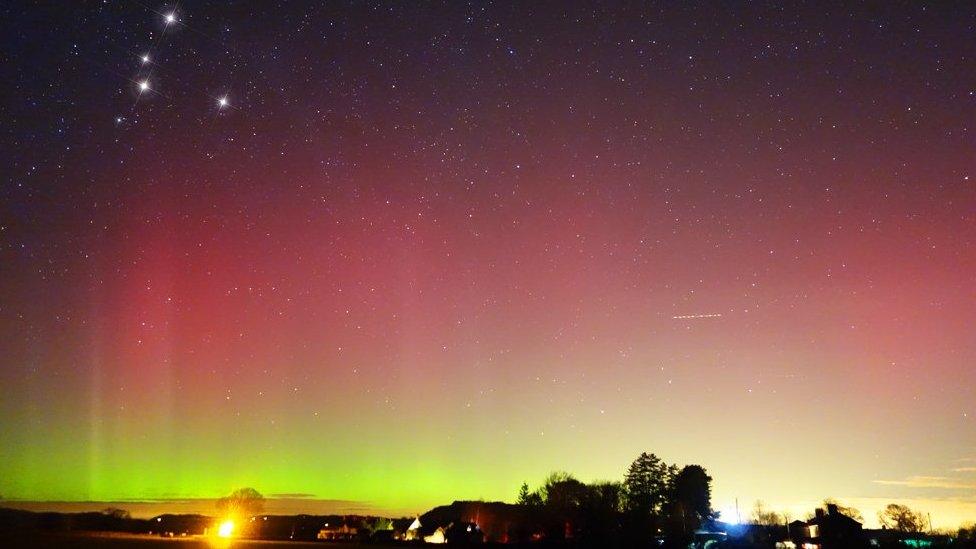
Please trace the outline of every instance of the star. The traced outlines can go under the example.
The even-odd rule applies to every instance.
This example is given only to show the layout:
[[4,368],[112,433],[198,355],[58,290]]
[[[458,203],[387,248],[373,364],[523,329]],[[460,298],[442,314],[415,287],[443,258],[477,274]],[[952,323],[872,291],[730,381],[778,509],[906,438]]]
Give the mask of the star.
[[165,19],[166,25],[169,25],[174,23],[177,21],[177,17],[175,13],[176,12],[170,12],[165,15]]
[[150,58],[148,54],[143,54],[140,59],[142,64],[147,64],[150,62]]
[[229,106],[229,102],[228,97],[225,95],[219,98],[217,102],[218,102],[218,106],[221,110],[222,109],[226,107]]
[[148,80],[143,80],[138,83],[138,85],[140,93],[151,90],[150,89],[150,88]]

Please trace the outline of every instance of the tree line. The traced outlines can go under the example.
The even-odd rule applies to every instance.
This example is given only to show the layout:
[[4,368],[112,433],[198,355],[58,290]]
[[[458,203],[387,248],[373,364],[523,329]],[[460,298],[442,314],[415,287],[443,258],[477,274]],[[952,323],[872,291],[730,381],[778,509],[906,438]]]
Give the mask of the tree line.
[[621,481],[602,481],[586,484],[565,472],[551,473],[536,490],[530,490],[528,483],[523,483],[517,498],[518,503],[538,511],[545,537],[549,539],[576,539],[582,541],[600,541],[604,543],[645,541],[650,533],[660,537],[670,544],[685,544],[692,539],[694,531],[718,516],[711,506],[711,478],[700,464],[680,466],[666,463],[654,454],[645,452],[640,454],[627,469]]
[[[643,543],[653,535],[666,546],[687,546],[697,529],[712,527],[720,514],[711,507],[711,478],[703,466],[668,464],[654,454],[643,452],[631,463],[620,481],[599,481],[586,484],[567,472],[553,472],[534,490],[525,482],[521,485],[516,502],[535,512],[544,537],[551,540],[570,539],[586,542],[599,542],[605,545]],[[891,503],[878,513],[878,522],[886,529],[907,534],[933,533],[927,514],[898,503]],[[763,502],[757,501],[746,522],[762,527],[785,527],[794,519],[787,513],[778,513],[767,508]],[[831,508],[863,524],[866,520],[859,510],[830,497],[823,501],[823,509]],[[945,532],[960,540],[976,540],[976,525],[965,525],[957,531]],[[812,512],[802,519],[809,520],[815,516]]]

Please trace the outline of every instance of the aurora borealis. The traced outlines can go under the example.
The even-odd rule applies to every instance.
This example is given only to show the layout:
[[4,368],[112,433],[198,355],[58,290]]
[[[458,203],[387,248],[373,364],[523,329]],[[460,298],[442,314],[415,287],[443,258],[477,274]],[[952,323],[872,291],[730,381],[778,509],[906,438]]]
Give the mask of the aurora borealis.
[[714,478],[714,503],[727,517],[737,497],[744,515],[756,498],[797,515],[828,495],[858,504],[868,517],[889,501],[908,501],[930,512],[937,527],[976,518],[976,171],[972,126],[976,112],[976,7],[967,3],[889,3],[867,6],[806,2],[771,5],[492,3],[188,3],[173,6],[114,2],[52,7],[3,4],[6,33],[0,208],[0,499],[11,501],[121,501],[219,497],[239,486],[252,486],[272,497],[335,501],[405,514],[457,499],[513,500],[521,482],[538,483],[550,470],[568,470],[583,479],[619,479],[637,453],[651,450],[670,462],[702,464]]

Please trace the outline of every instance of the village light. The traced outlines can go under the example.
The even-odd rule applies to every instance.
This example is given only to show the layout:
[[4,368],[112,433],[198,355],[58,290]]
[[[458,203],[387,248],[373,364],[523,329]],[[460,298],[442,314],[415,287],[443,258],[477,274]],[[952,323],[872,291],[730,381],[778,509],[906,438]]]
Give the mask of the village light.
[[233,534],[234,529],[235,525],[232,520],[226,520],[218,526],[217,536],[223,538],[230,538]]

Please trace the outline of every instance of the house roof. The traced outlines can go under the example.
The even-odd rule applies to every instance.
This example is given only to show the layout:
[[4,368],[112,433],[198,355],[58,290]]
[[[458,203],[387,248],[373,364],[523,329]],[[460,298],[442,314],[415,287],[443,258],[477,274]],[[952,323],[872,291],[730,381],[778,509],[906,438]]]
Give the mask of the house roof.
[[807,525],[821,525],[826,524],[837,525],[839,522],[852,527],[861,527],[862,524],[858,521],[848,516],[838,512],[828,513],[823,515],[814,517],[807,521]]

